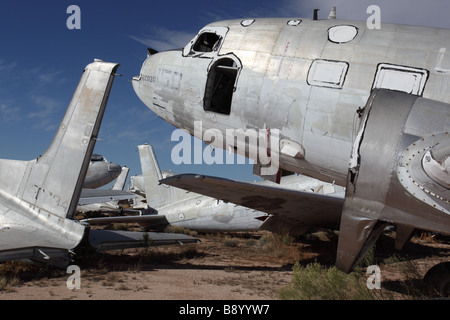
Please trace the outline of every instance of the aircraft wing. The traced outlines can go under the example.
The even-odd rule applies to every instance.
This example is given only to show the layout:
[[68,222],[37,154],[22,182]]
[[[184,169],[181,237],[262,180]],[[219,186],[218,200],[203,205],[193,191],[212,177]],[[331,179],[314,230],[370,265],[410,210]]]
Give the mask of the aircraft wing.
[[80,220],[83,222],[93,225],[105,224],[114,223],[137,223],[143,226],[149,227],[151,226],[155,227],[160,226],[165,226],[169,224],[169,223],[164,215],[157,215],[154,214],[150,215],[125,216],[106,217],[92,218]]
[[102,230],[92,229],[89,233],[89,243],[98,250],[103,251],[124,249],[131,248],[150,246],[168,245],[177,244],[195,243],[201,241],[198,239],[187,235],[170,233],[150,232],[123,231],[117,230]]
[[344,198],[340,197],[320,194],[309,192],[286,189],[281,186],[269,186],[252,183],[235,181],[227,179],[193,174],[182,174],[162,179],[160,183],[173,186],[204,195],[271,214],[272,216],[265,221],[261,229],[277,232],[288,232],[294,235],[302,234],[311,228],[320,227],[338,229],[344,202]]
[[79,205],[84,205],[96,203],[101,203],[111,201],[116,201],[132,199],[136,197],[136,195],[132,193],[121,190],[94,189],[88,189],[84,188],[82,190],[79,202]]

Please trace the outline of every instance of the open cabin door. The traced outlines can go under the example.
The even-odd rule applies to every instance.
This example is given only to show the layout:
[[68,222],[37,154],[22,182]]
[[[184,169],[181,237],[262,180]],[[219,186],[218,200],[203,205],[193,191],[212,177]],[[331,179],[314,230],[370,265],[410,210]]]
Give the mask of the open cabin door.
[[231,111],[231,107],[233,95],[236,88],[237,80],[240,69],[240,65],[233,59],[229,58],[220,58],[212,64],[212,65],[209,69],[208,76],[206,84],[204,100],[204,104],[203,106],[205,111],[210,111],[222,114],[229,115]]

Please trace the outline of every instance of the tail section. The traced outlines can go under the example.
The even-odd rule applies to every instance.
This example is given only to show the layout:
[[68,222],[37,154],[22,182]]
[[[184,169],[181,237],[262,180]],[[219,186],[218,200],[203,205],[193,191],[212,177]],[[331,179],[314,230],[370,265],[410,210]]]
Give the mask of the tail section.
[[106,105],[118,64],[95,61],[86,67],[64,117],[49,149],[41,157],[30,161],[0,160],[0,230],[0,261],[29,258],[49,260],[55,258],[65,258],[69,250],[74,249],[80,242],[85,234],[85,226],[72,219],[77,206]]
[[81,192],[82,186],[88,167],[113,81],[114,73],[118,68],[117,64],[95,61],[86,67],[64,117],[49,149],[41,156],[35,160],[29,161],[0,160],[0,189],[4,195],[18,199],[23,202],[28,203],[29,207],[34,209],[38,208],[61,218],[72,217],[75,212]]
[[138,146],[142,170],[142,174],[144,179],[144,186],[146,195],[147,203],[149,206],[156,210],[170,203],[185,199],[189,197],[186,191],[166,185],[162,185],[158,182],[163,179],[163,177],[156,157],[152,146],[147,144]]

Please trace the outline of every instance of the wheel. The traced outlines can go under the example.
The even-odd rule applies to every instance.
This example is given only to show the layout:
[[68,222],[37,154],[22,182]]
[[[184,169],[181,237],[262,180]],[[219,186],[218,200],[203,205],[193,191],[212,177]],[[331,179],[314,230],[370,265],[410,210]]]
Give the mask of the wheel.
[[433,294],[437,294],[442,297],[450,297],[450,262],[444,262],[434,266],[428,271],[424,277],[425,282]]

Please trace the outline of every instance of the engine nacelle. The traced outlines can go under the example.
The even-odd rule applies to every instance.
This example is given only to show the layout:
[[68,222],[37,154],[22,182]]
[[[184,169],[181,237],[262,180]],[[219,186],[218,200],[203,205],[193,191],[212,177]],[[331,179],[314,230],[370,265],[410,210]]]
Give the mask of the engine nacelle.
[[354,143],[350,161],[345,203],[342,216],[338,248],[337,265],[344,271],[350,271],[355,263],[361,260],[387,225],[392,224],[397,226],[396,248],[400,248],[408,241],[415,228],[433,231],[439,233],[450,234],[450,194],[447,171],[449,150],[450,112],[450,105],[409,94],[382,89],[373,91],[365,107],[359,132]]

